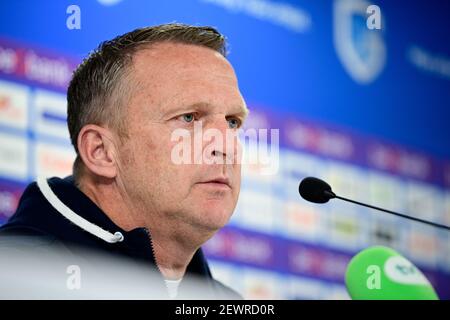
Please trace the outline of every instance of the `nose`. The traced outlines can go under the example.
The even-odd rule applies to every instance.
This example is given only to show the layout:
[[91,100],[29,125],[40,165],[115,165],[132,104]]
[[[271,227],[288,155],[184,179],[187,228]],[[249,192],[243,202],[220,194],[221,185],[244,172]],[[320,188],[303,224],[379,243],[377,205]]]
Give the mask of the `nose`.
[[238,150],[237,130],[229,128],[228,120],[226,118],[224,114],[215,116],[214,119],[206,129],[205,134],[205,144],[203,149],[207,151],[205,156],[208,157],[216,163],[221,163],[234,164],[236,161],[236,157]]

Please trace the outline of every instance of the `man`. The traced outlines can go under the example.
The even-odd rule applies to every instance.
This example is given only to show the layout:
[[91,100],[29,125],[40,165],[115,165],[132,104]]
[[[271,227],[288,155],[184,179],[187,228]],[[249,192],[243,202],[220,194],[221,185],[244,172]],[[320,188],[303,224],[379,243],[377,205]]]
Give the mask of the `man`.
[[[201,292],[208,298],[238,297],[233,291],[213,279],[200,247],[227,223],[235,208],[240,188],[239,145],[231,144],[229,139],[211,144],[204,140],[191,139],[193,148],[187,148],[191,162],[181,164],[174,160],[174,149],[179,141],[173,140],[173,133],[179,131],[195,135],[200,130],[214,129],[226,137],[240,128],[248,112],[232,67],[225,57],[226,51],[224,37],[211,27],[199,27],[180,24],[167,24],[138,29],[101,44],[76,70],[68,89],[68,126],[72,143],[77,154],[73,176],[64,179],[54,178],[33,183],[25,190],[16,213],[0,230],[2,238],[14,239],[18,235],[25,236],[28,250],[35,251],[34,240],[40,238],[39,249],[57,246],[72,256],[82,256],[81,247],[114,254],[155,266],[161,282],[167,285],[168,297],[179,297],[185,279],[193,275],[207,288]],[[16,246],[19,241],[3,241],[4,247]],[[192,152],[200,147],[202,152]]]

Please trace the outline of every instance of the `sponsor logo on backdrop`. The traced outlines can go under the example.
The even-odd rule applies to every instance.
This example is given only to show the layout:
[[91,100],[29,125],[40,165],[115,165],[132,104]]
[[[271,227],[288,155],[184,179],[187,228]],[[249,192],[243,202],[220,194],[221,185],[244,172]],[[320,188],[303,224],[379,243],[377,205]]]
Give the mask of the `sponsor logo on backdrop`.
[[42,90],[37,90],[34,96],[34,105],[36,113],[35,129],[37,133],[54,137],[66,140],[69,146],[70,140],[67,125],[67,109],[66,96],[61,94]]
[[406,196],[406,210],[409,214],[419,218],[440,222],[442,218],[442,207],[439,206],[443,204],[443,198],[439,197],[440,193],[438,189],[428,184],[420,183],[410,182],[405,185],[406,188],[404,189]]
[[2,72],[6,74],[10,74],[15,72],[17,68],[19,59],[17,54],[15,50],[6,46],[0,45],[0,72]]
[[29,103],[29,91],[27,87],[10,82],[0,80],[0,125],[4,125],[20,129],[25,130],[27,126],[27,110]]
[[66,87],[71,79],[72,73],[72,66],[67,63],[64,59],[54,58],[50,58],[42,55],[32,50],[30,50],[25,53],[24,60],[24,74],[27,79],[45,84],[54,85],[60,87]]
[[329,156],[340,159],[347,160],[351,160],[355,155],[355,147],[352,140],[349,136],[317,126],[313,126],[308,124],[297,121],[289,121],[283,131],[286,136],[288,142],[292,147],[305,150],[325,156]]
[[222,229],[212,238],[205,244],[205,253],[216,258],[227,259],[234,262],[263,266],[273,266],[275,250],[273,240],[272,238],[266,235],[256,235],[252,233],[227,227]]
[[23,45],[0,39],[0,72],[9,75],[22,79],[45,85],[56,87],[65,91],[71,78],[72,72],[78,63],[75,59],[47,52],[40,50],[31,49],[29,45]]
[[310,205],[292,201],[288,201],[285,205],[285,219],[284,233],[285,233],[292,238],[297,239],[302,239],[312,241],[319,241],[321,233],[321,216],[318,208]]
[[417,68],[421,70],[441,77],[446,79],[450,79],[450,56],[442,53],[435,53],[415,45],[410,47],[407,53],[408,58],[411,64]]
[[280,299],[284,298],[280,295],[280,279],[276,272],[263,271],[258,269],[245,267],[242,272],[243,280],[243,293],[246,299],[264,300],[271,299]]
[[328,283],[323,281],[317,280],[311,278],[295,276],[287,277],[287,282],[289,295],[289,299],[301,300],[306,299],[318,300],[323,298],[322,294],[328,287]]
[[316,278],[322,278],[335,281],[342,281],[344,278],[347,266],[350,259],[348,256],[327,251],[328,250],[307,247],[300,244],[286,244],[287,248],[288,268],[290,272]]
[[312,24],[312,20],[309,13],[304,10],[286,3],[276,1],[260,0],[201,0],[204,2],[211,3],[224,8],[232,12],[241,12],[255,18],[266,21],[273,24],[278,25],[299,33],[303,33],[310,30]]
[[381,31],[376,28],[372,30],[367,27],[367,10],[371,3],[361,0],[334,0],[334,7],[333,27],[334,35],[334,44],[337,55],[344,68],[354,81],[360,84],[368,84],[374,81],[380,74],[385,66],[386,58],[386,49],[384,40]]
[[269,266],[274,264],[274,249],[270,237],[259,237],[241,233],[239,232],[234,232],[230,234],[229,253],[229,258],[236,261],[263,266]]
[[392,175],[384,174],[374,170],[370,170],[368,173],[368,183],[366,184],[368,196],[368,202],[375,204],[379,204],[389,209],[402,212],[406,211],[405,207],[405,196],[403,192],[406,188],[405,184],[399,179]]
[[274,229],[274,210],[274,203],[276,200],[274,195],[270,193],[256,192],[250,189],[246,189],[241,191],[239,202],[239,217],[234,221],[238,224],[248,229],[261,231],[267,233],[271,233]]
[[366,176],[366,172],[364,172],[357,167],[343,163],[330,162],[328,168],[327,173],[322,172],[321,176],[325,178],[326,181],[342,196],[354,199],[358,199],[361,201],[367,200],[367,193],[368,189]]
[[371,242],[378,245],[383,245],[389,247],[397,247],[399,244],[399,227],[392,223],[388,223],[385,221],[377,221],[371,224]]
[[27,180],[28,176],[27,157],[27,142],[25,137],[18,137],[8,134],[0,133],[0,176],[7,177],[17,181],[23,181]]
[[378,169],[412,177],[423,180],[430,179],[432,175],[432,163],[428,157],[417,154],[411,152],[407,152],[399,148],[385,146],[378,143],[371,143],[367,150],[368,163]]
[[417,261],[417,263],[430,267],[434,267],[437,265],[438,255],[438,239],[434,230],[429,230],[429,227],[415,224],[414,225],[412,221],[411,226],[411,230],[408,239],[409,255],[413,261]]
[[[290,151],[289,149],[284,149],[281,155],[281,159],[282,173],[286,176],[283,180],[288,179],[294,183],[297,184],[304,178],[311,175],[315,175],[317,171],[320,172],[323,168],[322,160],[317,157],[307,153]],[[295,189],[295,194],[298,194]]]
[[333,207],[332,212],[329,212],[330,217],[329,222],[329,235],[327,238],[327,243],[330,247],[348,250],[355,250],[360,248],[364,243],[362,242],[365,230],[362,227],[361,216],[355,213],[350,213],[347,205]]
[[75,159],[75,154],[74,150],[70,147],[65,147],[43,143],[38,142],[36,145],[35,162],[36,167],[35,171],[38,176],[50,177],[55,176],[60,177],[64,177],[72,173],[72,169],[73,163]]

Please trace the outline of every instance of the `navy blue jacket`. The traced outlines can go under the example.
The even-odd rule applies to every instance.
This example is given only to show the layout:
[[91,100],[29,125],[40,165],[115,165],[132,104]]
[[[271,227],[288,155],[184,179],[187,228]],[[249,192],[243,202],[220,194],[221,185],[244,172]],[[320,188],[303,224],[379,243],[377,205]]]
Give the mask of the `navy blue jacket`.
[[[146,298],[167,299],[168,295],[163,278],[156,265],[151,242],[151,236],[146,228],[137,228],[128,232],[115,225],[100,208],[75,186],[73,178],[70,176],[64,179],[56,178],[48,179],[48,184],[56,196],[68,207],[77,214],[92,223],[112,233],[121,232],[123,236],[123,242],[109,243],[84,230],[67,219],[53,207],[43,195],[36,182],[30,184],[23,193],[16,212],[7,223],[0,227],[0,270],[4,277],[0,279],[0,291],[5,290],[20,298],[30,282],[28,278],[39,279],[43,273],[48,277],[45,285],[65,293],[58,295],[53,295],[44,290],[31,289],[31,298],[72,298]],[[237,293],[214,279],[201,249],[195,254],[180,285],[178,298],[199,299],[237,299],[241,298]],[[90,290],[78,295],[72,295],[76,290],[65,290],[71,274],[70,265],[81,266],[81,285]],[[119,258],[124,264],[113,262],[112,258]],[[5,267],[7,257],[11,257],[12,261]],[[36,275],[35,270],[42,266],[40,272]],[[56,286],[47,284],[60,281]],[[151,294],[145,295],[147,288]],[[99,294],[95,292],[96,288],[100,289]],[[26,262],[22,261],[22,257],[27,258]],[[92,285],[86,282],[92,279]],[[7,270],[1,270],[2,265]],[[187,285],[191,280],[192,286]],[[14,269],[19,275],[15,275]],[[139,286],[144,285],[144,289]]]

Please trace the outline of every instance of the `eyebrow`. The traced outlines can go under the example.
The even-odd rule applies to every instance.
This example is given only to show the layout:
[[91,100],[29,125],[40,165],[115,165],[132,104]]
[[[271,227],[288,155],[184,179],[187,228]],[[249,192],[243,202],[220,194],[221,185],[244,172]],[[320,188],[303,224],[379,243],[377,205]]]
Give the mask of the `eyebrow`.
[[[216,106],[206,102],[197,102],[192,104],[175,108],[169,111],[165,114],[165,117],[171,115],[172,115],[183,110],[193,110],[200,109],[213,108]],[[244,101],[244,105],[240,105],[235,108],[233,108],[231,114],[240,116],[245,120],[249,113],[249,111]]]

